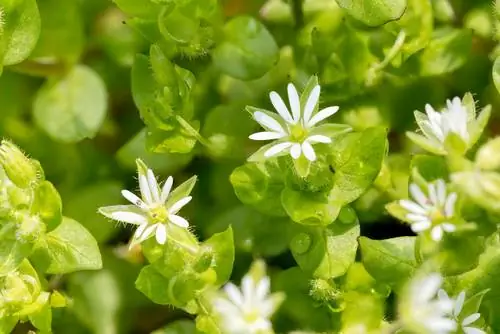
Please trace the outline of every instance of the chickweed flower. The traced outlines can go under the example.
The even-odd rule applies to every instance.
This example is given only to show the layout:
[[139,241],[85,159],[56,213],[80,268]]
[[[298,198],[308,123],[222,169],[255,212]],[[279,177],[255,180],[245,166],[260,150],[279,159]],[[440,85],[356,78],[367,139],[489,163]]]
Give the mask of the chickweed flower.
[[407,212],[406,217],[411,224],[411,228],[415,233],[419,233],[430,229],[431,238],[435,241],[439,241],[442,239],[444,232],[455,232],[456,226],[450,222],[454,215],[454,209],[458,194],[454,193],[447,194],[446,185],[444,181],[440,179],[433,183],[427,184],[427,193],[426,195],[416,183],[411,184],[409,189],[412,200],[400,200],[399,203]]
[[446,101],[446,105],[441,111],[437,111],[429,104],[425,104],[425,113],[415,111],[415,119],[423,135],[416,134],[411,132],[407,133],[408,137],[416,143],[425,149],[436,154],[446,154],[450,147],[447,143],[448,137],[453,134],[463,143],[459,144],[454,140],[452,145],[454,150],[458,150],[462,153],[469,148],[476,142],[483,130],[489,118],[490,112],[490,108],[488,105],[480,114],[476,115],[475,102],[471,94],[466,94],[463,99],[456,97]]
[[273,333],[270,318],[282,302],[283,298],[280,293],[270,294],[270,278],[264,275],[256,279],[255,273],[249,272],[243,277],[241,290],[232,283],[227,283],[224,287],[224,295],[220,297],[215,298],[213,302],[214,308],[220,317],[225,333],[232,334],[242,334]]
[[[332,142],[331,137],[331,130],[324,126],[318,126],[318,124],[334,114],[339,110],[338,106],[327,107],[317,112],[320,93],[320,86],[316,84],[307,96],[303,96],[305,104],[301,105],[301,99],[294,85],[291,83],[287,86],[290,109],[289,110],[282,98],[274,91],[270,93],[270,99],[278,114],[259,109],[252,110],[253,117],[266,131],[252,134],[249,138],[253,140],[263,141],[266,140],[275,140],[275,142],[265,146],[263,154],[265,158],[281,155],[289,153],[293,159],[299,159],[302,155],[311,162],[316,160],[317,156],[315,151],[312,145],[319,143],[328,144]],[[344,132],[351,130],[348,126],[336,125],[336,131]]]
[[146,240],[154,235],[158,244],[165,244],[167,237],[167,225],[174,224],[182,228],[189,228],[189,222],[185,219],[177,214],[183,207],[191,201],[192,196],[185,196],[171,204],[167,202],[173,185],[173,179],[170,175],[161,187],[156,178],[152,170],[148,168],[139,160],[139,171],[138,175],[141,198],[128,190],[122,190],[122,196],[134,205],[123,205],[104,207],[99,209],[100,213],[114,220],[138,226],[131,241],[130,248]]
[[427,276],[418,278],[413,280],[408,287],[402,301],[399,306],[400,317],[404,328],[416,333],[427,334],[447,334],[455,331],[457,327],[456,323],[451,317],[451,313],[454,305],[451,300],[443,300],[436,297],[442,283],[442,276],[436,273],[432,273]]
[[448,302],[452,302],[453,304],[452,316],[461,330],[466,334],[486,334],[486,332],[482,330],[475,327],[469,326],[479,319],[481,315],[477,312],[469,315],[461,315],[462,310],[464,305],[466,295],[465,291],[460,292],[456,299],[450,298],[446,292],[442,288],[438,292],[438,299]]

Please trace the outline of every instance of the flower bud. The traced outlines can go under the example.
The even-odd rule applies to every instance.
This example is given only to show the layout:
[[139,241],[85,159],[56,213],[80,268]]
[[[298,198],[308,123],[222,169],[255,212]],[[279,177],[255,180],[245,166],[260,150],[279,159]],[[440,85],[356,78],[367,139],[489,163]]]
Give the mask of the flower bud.
[[39,171],[36,164],[24,155],[20,149],[9,141],[3,140],[0,146],[0,164],[4,169],[7,176],[15,185],[21,188],[28,188],[33,183],[37,181],[39,177]]
[[500,137],[491,140],[481,147],[478,151],[476,155],[476,164],[480,169],[489,170],[494,170],[500,168]]
[[335,286],[335,285],[326,280],[322,279],[313,279],[310,283],[311,291],[310,289],[310,294],[315,300],[329,302],[327,301],[332,301],[340,297],[341,293]]

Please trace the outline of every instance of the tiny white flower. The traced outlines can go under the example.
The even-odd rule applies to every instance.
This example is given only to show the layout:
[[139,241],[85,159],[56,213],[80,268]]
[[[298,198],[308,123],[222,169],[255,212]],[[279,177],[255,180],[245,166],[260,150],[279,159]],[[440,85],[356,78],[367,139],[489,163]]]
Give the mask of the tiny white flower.
[[[472,324],[480,318],[480,313],[474,313],[470,315],[464,317],[459,315],[462,311],[464,304],[466,295],[465,291],[460,292],[456,299],[450,298],[446,292],[442,288],[438,292],[439,299],[445,301],[453,303],[452,315],[454,319],[459,326],[462,331],[466,334],[486,334],[486,332],[480,329],[470,326]],[[463,317],[463,320],[458,319]]]
[[152,169],[147,169],[145,173],[139,172],[139,183],[141,198],[127,190],[122,190],[122,194],[124,198],[131,202],[134,206],[115,206],[100,208],[100,212],[110,218],[122,222],[138,226],[133,236],[130,246],[131,247],[146,240],[154,235],[158,244],[165,244],[167,237],[167,224],[171,223],[183,228],[188,228],[189,224],[187,220],[177,214],[180,209],[190,202],[192,198],[191,196],[184,197],[167,207],[166,204],[173,185],[173,179],[170,175],[161,188],[158,183]]
[[455,232],[456,226],[450,222],[454,215],[454,209],[457,198],[457,194],[454,192],[447,194],[446,185],[444,181],[440,179],[433,183],[428,183],[427,196],[418,185],[412,183],[409,188],[412,200],[400,200],[399,203],[404,209],[408,211],[406,217],[411,223],[411,228],[416,234],[430,229],[431,238],[435,241],[439,241],[442,239],[444,232]]
[[270,93],[270,100],[279,115],[273,116],[263,111],[254,111],[253,117],[266,131],[252,134],[249,138],[253,140],[277,140],[275,145],[272,146],[264,152],[264,157],[270,157],[288,152],[294,160],[303,155],[308,161],[316,161],[316,154],[312,145],[318,143],[330,143],[333,141],[319,129],[316,125],[322,121],[333,115],[339,110],[339,106],[327,107],[314,114],[320,95],[320,86],[316,85],[312,90],[306,101],[305,107],[302,111],[299,95],[294,85],[291,82],[288,86],[288,96],[290,107],[290,111],[282,98],[274,91]]
[[265,333],[272,331],[272,325],[270,318],[276,310],[281,302],[281,298],[275,298],[279,295],[270,295],[270,280],[267,275],[256,281],[249,273],[243,277],[241,290],[232,283],[227,283],[224,287],[225,296],[215,298],[213,302],[214,308],[219,315],[226,333],[231,334],[242,334]]
[[453,302],[450,300],[443,300],[436,298],[442,282],[442,276],[436,273],[432,273],[427,276],[415,279],[411,282],[406,295],[400,306],[401,319],[405,327],[417,333],[440,334],[447,334],[455,331],[457,327],[456,323],[451,317],[451,313],[453,309]]

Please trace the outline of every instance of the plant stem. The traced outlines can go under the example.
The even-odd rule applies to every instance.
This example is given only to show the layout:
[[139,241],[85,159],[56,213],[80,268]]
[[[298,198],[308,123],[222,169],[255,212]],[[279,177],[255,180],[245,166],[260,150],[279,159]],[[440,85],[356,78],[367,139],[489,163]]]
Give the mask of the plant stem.
[[301,28],[304,24],[304,16],[303,9],[302,4],[303,6],[303,0],[291,0],[292,11],[295,23],[295,27],[297,30]]

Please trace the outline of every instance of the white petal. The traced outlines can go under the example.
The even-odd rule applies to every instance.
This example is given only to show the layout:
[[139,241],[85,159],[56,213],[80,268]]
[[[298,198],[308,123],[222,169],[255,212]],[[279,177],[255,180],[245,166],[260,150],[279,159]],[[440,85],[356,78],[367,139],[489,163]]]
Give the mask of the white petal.
[[302,151],[305,157],[311,162],[316,160],[316,155],[314,150],[310,143],[308,141],[304,141],[302,144]]
[[471,324],[480,318],[480,313],[475,313],[465,318],[462,322],[462,326],[466,326]]
[[451,319],[439,317],[438,318],[430,320],[429,319],[429,324],[433,329],[435,332],[431,333],[433,334],[445,334],[456,331],[457,325],[455,321]]
[[427,215],[427,210],[422,207],[416,203],[412,201],[408,200],[400,200],[399,203],[403,208],[413,213],[425,215]]
[[154,202],[159,202],[160,200],[159,188],[158,183],[156,179],[152,170],[148,168],[147,172],[147,176],[149,188]]
[[441,285],[442,281],[442,276],[436,273],[432,273],[434,274],[429,274],[426,278],[421,281],[420,288],[419,299],[422,300],[428,301],[435,297],[435,296]]
[[296,124],[300,119],[301,114],[300,107],[300,99],[297,91],[295,87],[292,83],[289,83],[287,88],[288,92],[289,101],[294,121],[295,121]]
[[462,291],[457,297],[454,307],[453,312],[454,315],[457,316],[459,315],[463,307],[465,299],[465,291]]
[[285,143],[280,143],[273,146],[267,150],[264,154],[265,157],[270,157],[276,155],[290,147],[293,144],[290,142],[283,142]]
[[414,183],[411,183],[409,187],[409,191],[412,197],[420,206],[425,207],[427,204],[428,200],[418,185]]
[[148,225],[149,224],[145,223],[139,226],[134,233],[134,234],[133,238],[139,240],[141,239],[141,237],[145,230]]
[[189,222],[187,220],[180,216],[171,214],[170,216],[169,214],[169,220],[173,223],[179,226],[179,227],[186,228],[189,226]]
[[436,242],[441,240],[443,235],[443,229],[439,226],[435,226],[431,231],[431,238]]
[[269,277],[265,276],[258,282],[255,293],[257,299],[260,300],[264,300],[268,293],[269,293],[270,287],[270,281]]
[[456,231],[456,226],[450,223],[442,223],[441,225],[444,231],[448,232],[452,232]]
[[441,179],[437,180],[437,193],[438,201],[440,206],[444,206],[446,199],[446,186],[445,182]]
[[439,205],[438,199],[437,196],[437,192],[435,184],[432,183],[428,185],[429,197],[430,200],[434,206]]
[[257,132],[259,133],[255,133],[249,136],[250,139],[255,140],[270,140],[284,138],[282,137],[287,136],[283,133],[277,132]]
[[242,306],[243,304],[243,297],[240,291],[235,285],[231,283],[227,283],[224,287],[224,289],[229,298],[234,304],[238,306]]
[[174,203],[169,209],[168,211],[170,214],[174,214],[178,212],[178,211],[192,200],[192,196],[187,196]]
[[452,217],[454,214],[454,209],[457,198],[457,194],[455,193],[450,193],[446,201],[445,206],[444,208],[446,217]]
[[141,194],[143,199],[148,205],[153,203],[152,196],[149,187],[148,182],[146,176],[141,174],[140,176],[139,174],[139,183]]
[[133,204],[140,208],[144,210],[147,209],[145,203],[137,196],[131,192],[127,190],[122,190],[121,192],[122,196]]
[[167,233],[166,228],[163,224],[157,224],[156,232],[155,237],[156,235],[156,239],[159,244],[164,245],[166,241],[167,237]]
[[290,155],[291,155],[293,159],[298,159],[300,156],[302,151],[301,146],[300,144],[296,143],[291,147],[290,151]]
[[244,302],[248,302],[253,300],[255,293],[255,283],[253,279],[250,275],[245,275],[242,280],[241,285],[242,292],[243,294],[243,298]]
[[157,227],[157,224],[153,224],[155,225],[151,225],[145,229],[141,237],[138,241],[139,242],[141,242],[149,238],[154,234]]
[[320,111],[311,118],[307,124],[308,128],[313,126],[336,113],[339,109],[338,105],[333,107],[328,107]]
[[463,328],[462,328],[465,334],[486,334],[486,332],[480,329],[471,327],[465,327]]
[[254,119],[260,124],[264,127],[265,127],[277,132],[285,133],[285,131],[279,122],[277,121],[273,118],[262,112],[258,111],[254,113]]
[[431,222],[429,221],[422,221],[420,222],[412,223],[410,227],[413,232],[418,233],[428,229],[431,227]]
[[136,225],[139,225],[147,223],[148,221],[146,217],[137,213],[132,212],[118,211],[119,212],[114,212],[110,214],[111,218],[118,221]]
[[318,103],[319,98],[320,94],[320,86],[318,85],[313,88],[307,100],[302,117],[304,124],[308,124],[308,123],[315,108]]
[[285,121],[289,123],[293,123],[293,121],[292,116],[291,116],[289,111],[281,97],[280,97],[278,93],[277,93],[273,91],[270,94],[270,98],[272,103],[274,107],[278,113]]
[[444,289],[439,289],[438,292],[438,298],[443,301],[449,301],[450,299],[448,295]]
[[329,137],[322,135],[312,135],[314,136],[307,137],[306,141],[307,141],[311,143],[331,143],[332,141]]
[[171,176],[169,176],[165,182],[162,189],[161,198],[161,202],[164,203],[167,199],[170,193],[173,183],[173,177]]
[[406,215],[406,219],[407,218],[413,222],[415,223],[425,221],[430,221],[429,217],[426,215],[410,213]]

